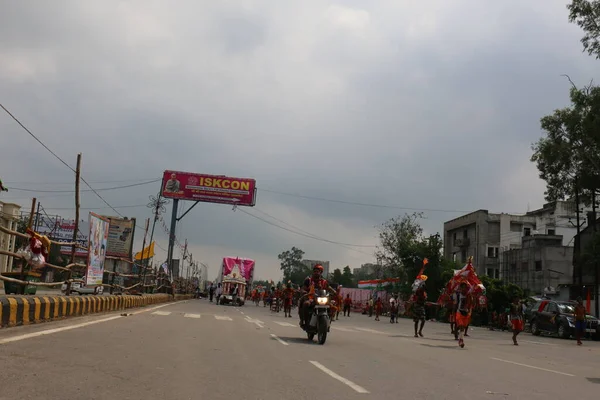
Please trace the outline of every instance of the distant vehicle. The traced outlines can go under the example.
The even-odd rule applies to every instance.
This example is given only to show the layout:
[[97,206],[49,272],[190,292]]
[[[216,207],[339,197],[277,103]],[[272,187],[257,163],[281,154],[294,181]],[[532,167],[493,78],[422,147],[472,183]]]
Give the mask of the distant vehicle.
[[[568,301],[539,300],[532,308],[529,313],[530,319],[531,333],[536,336],[543,333],[554,334],[562,338],[568,339],[575,334],[575,321],[574,314],[576,303]],[[595,317],[588,314],[586,317],[586,337],[590,337],[594,340],[600,340],[600,329],[599,320]]]
[[[100,285],[98,286],[86,286],[79,282],[71,282],[71,293],[76,293],[80,295],[102,295],[103,293],[104,287]],[[61,287],[61,292],[63,295],[66,294],[67,286],[64,282]]]

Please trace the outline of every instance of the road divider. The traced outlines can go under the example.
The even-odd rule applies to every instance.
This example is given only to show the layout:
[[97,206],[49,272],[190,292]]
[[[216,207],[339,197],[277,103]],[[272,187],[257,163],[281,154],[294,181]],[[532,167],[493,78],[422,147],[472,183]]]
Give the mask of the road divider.
[[82,296],[0,296],[0,327],[2,328],[33,324],[80,316],[141,307],[174,301],[190,299],[193,295],[178,295],[174,296],[167,294],[147,294],[143,295]]

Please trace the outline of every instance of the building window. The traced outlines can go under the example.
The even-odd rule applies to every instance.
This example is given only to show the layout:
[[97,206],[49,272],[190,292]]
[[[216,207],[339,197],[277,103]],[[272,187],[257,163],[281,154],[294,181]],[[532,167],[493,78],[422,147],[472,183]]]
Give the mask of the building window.
[[527,228],[529,227],[525,228],[524,229],[524,236],[530,236],[531,234],[531,228]]
[[487,268],[487,273],[485,274],[491,278],[495,279],[499,279],[499,270],[497,269],[491,268]]
[[536,261],[535,264],[535,271],[537,272],[542,271],[542,261]]
[[463,234],[463,238],[468,238],[468,229],[464,229]]
[[529,263],[527,261],[523,261],[521,266],[522,272],[526,272],[528,271]]
[[453,241],[456,242],[457,238],[457,234],[455,231],[453,234]]
[[497,258],[498,256],[498,247],[494,247],[490,246],[488,249],[487,254],[488,258]]
[[556,234],[554,229],[548,229],[548,235],[554,235]]

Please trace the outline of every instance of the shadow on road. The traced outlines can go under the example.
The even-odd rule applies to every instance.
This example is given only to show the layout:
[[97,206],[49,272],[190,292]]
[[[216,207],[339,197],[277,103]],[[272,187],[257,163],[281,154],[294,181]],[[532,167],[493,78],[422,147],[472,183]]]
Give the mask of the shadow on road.
[[434,348],[453,349],[459,349],[461,348],[457,345],[452,346],[448,345],[435,345],[424,343],[419,344],[422,346]]
[[[294,337],[283,337],[279,336],[279,339],[289,343],[294,343],[306,345],[318,345],[318,343],[316,340],[310,341],[306,338]],[[277,339],[273,338],[271,339],[275,340]]]

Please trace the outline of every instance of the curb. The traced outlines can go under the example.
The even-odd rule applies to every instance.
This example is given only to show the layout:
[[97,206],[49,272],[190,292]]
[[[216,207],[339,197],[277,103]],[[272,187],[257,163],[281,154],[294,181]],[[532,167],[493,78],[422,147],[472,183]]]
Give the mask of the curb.
[[0,328],[34,324],[73,317],[127,309],[141,307],[149,305],[189,299],[193,297],[192,295],[176,295],[175,299],[171,294],[149,294],[141,296],[123,295],[100,296],[0,296]]

